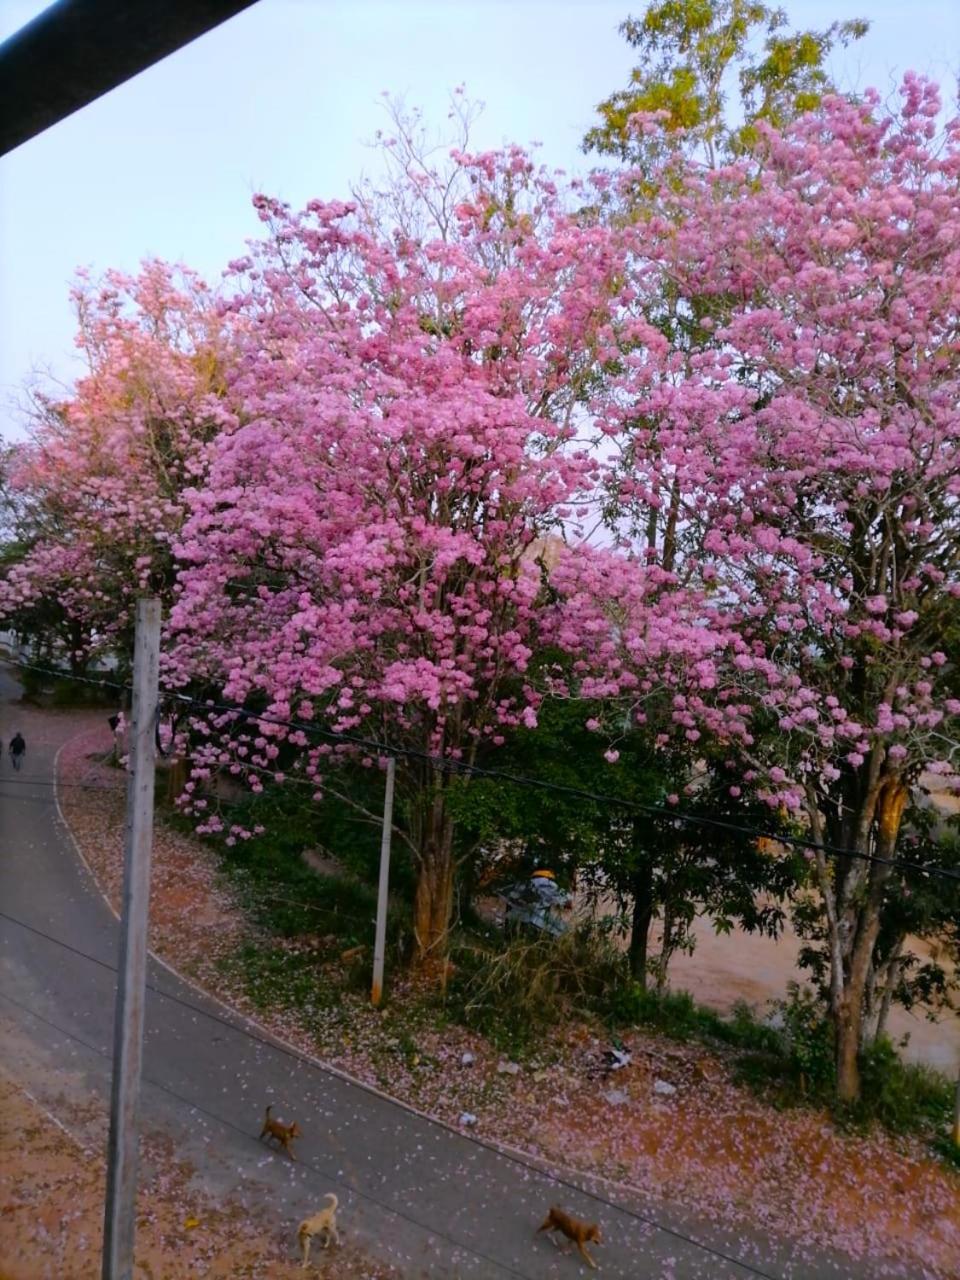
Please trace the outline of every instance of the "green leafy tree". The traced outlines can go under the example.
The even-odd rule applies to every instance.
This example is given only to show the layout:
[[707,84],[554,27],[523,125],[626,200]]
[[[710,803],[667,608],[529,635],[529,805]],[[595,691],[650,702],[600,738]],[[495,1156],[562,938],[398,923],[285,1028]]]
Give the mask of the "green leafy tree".
[[[877,941],[866,979],[860,1041],[863,1049],[884,1037],[891,1008],[896,1004],[912,1012],[922,1011],[929,1020],[960,1015],[957,997],[960,992],[960,842],[955,831],[947,830],[936,807],[913,803],[908,813],[899,852],[913,867],[895,871],[885,885]],[[820,898],[802,896],[796,904],[795,923],[806,943],[798,960],[811,974],[823,998],[828,994],[829,972],[826,923]]]
[[627,17],[619,31],[639,56],[627,87],[617,91],[598,105],[600,120],[585,136],[584,148],[642,165],[658,157],[662,144],[633,130],[629,121],[636,113],[661,113],[671,138],[689,152],[700,155],[711,167],[742,151],[753,140],[756,122],[764,120],[778,127],[818,105],[823,95],[834,89],[825,64],[835,45],[845,46],[865,35],[870,24],[860,19],[838,21],[823,30],[790,30],[786,11],[752,0],[664,0],[649,5],[641,18]]
[[[784,903],[803,875],[797,859],[786,855],[766,838],[759,839],[748,830],[754,824],[768,832],[780,822],[771,822],[769,810],[734,804],[713,767],[703,766],[674,818],[636,814],[628,840],[619,848],[609,846],[601,865],[602,874],[615,889],[625,910],[631,911],[630,965],[633,978],[645,985],[649,973],[655,976],[658,992],[665,990],[670,959],[678,952],[692,952],[695,947],[694,924],[699,917],[709,918],[716,932],[729,934],[735,928],[777,937],[785,921]],[[661,950],[654,960],[648,957],[650,924],[659,917],[662,921]],[[688,778],[692,772],[687,766],[681,773]]]
[[[5,611],[4,624],[21,639],[29,641],[34,658],[42,664],[57,665],[65,659],[73,675],[85,673],[92,647],[90,629],[67,609],[60,595],[51,594],[22,601]],[[53,530],[62,531],[63,525],[57,506],[40,495],[26,496],[8,483],[8,474],[15,457],[15,450],[7,445],[0,453],[0,581],[6,578],[12,569],[23,564],[43,538]]]
[[[651,733],[623,724],[604,732],[601,705],[581,700],[548,700],[541,706],[536,731],[518,730],[496,756],[497,777],[475,779],[457,789],[455,805],[467,889],[490,867],[511,879],[544,864],[573,879],[589,896],[613,898],[629,940],[628,957],[632,977],[645,986],[651,972],[663,991],[672,955],[694,948],[693,924],[699,916],[709,916],[718,931],[728,932],[735,926],[776,936],[785,920],[783,900],[798,882],[798,860],[773,854],[768,846],[741,829],[752,818],[766,830],[772,826],[768,807],[755,813],[731,796],[723,762],[697,764],[653,748]],[[650,935],[656,920],[662,921],[662,941],[656,958],[650,958]],[[539,780],[543,788],[510,781],[503,773]],[[674,813],[668,802],[682,786],[686,793]]]

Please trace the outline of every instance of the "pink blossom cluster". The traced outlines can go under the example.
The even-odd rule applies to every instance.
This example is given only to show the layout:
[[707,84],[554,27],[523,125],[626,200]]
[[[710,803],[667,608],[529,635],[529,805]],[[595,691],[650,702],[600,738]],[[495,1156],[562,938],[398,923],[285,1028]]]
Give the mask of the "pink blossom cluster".
[[[518,149],[452,157],[461,198],[443,225],[386,226],[355,202],[312,200],[300,213],[265,195],[255,199],[266,237],[233,263],[216,306],[199,280],[157,264],[76,294],[89,372],[66,402],[46,402],[33,439],[16,457],[9,478],[35,536],[26,557],[0,582],[0,609],[9,612],[51,593],[94,634],[115,638],[128,627],[131,598],[159,581],[171,604],[164,677],[173,688],[213,687],[224,700],[260,707],[263,720],[215,724],[197,747],[195,783],[225,767],[256,788],[288,744],[301,749],[310,786],[335,750],[276,721],[305,721],[465,759],[515,725],[535,726],[541,698],[558,692],[628,703],[641,723],[651,694],[666,691],[667,714],[656,739],[700,752],[709,738],[735,747],[743,785],[763,790],[771,804],[795,806],[861,770],[906,776],[932,764],[949,773],[958,747],[956,674],[948,643],[960,608],[960,125],[934,138],[939,101],[933,85],[908,75],[899,113],[834,97],[781,133],[762,125],[757,151],[716,171],[674,163],[664,175],[598,174],[591,183],[565,187]],[[538,668],[546,645],[563,653],[562,673]],[[606,521],[592,538],[585,520],[598,512]],[[637,190],[659,191],[638,211]]]
[[[716,646],[682,673],[689,684],[673,710],[675,732],[700,728],[740,746],[748,780],[766,787],[770,803],[793,806],[861,770],[875,782],[886,774],[910,777],[932,761],[953,773],[959,745],[955,666],[946,638],[957,625],[960,576],[960,122],[935,137],[940,101],[934,85],[908,74],[898,115],[885,115],[873,94],[860,104],[834,97],[781,133],[762,125],[760,148],[737,164],[710,171],[691,165],[664,187],[653,216],[635,223],[636,287],[664,333],[678,335],[651,370],[652,348],[629,355],[619,381],[621,461],[612,487],[638,535],[638,558],[663,564],[667,510],[682,552],[671,566],[681,591],[700,590],[699,620]],[[650,626],[643,615],[619,628],[618,659]]]

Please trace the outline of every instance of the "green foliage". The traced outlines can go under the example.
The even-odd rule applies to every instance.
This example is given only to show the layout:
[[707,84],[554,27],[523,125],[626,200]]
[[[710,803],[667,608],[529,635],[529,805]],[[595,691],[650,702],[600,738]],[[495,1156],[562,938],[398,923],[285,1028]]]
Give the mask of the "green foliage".
[[446,996],[447,1013],[465,1025],[488,1036],[501,1050],[518,1054],[527,1050],[554,1024],[602,1007],[608,992],[623,980],[623,960],[606,934],[597,930],[575,930],[556,938],[543,937],[516,939],[503,947],[460,947],[453,952],[455,972]]
[[738,1077],[783,1106],[810,1104],[832,1107],[839,1122],[862,1129],[878,1124],[890,1132],[934,1135],[948,1123],[953,1104],[953,1085],[943,1075],[924,1065],[903,1062],[890,1040],[882,1035],[860,1053],[861,1097],[855,1105],[839,1109],[834,1104],[836,1071],[833,1032],[824,1005],[810,989],[790,983],[788,998],[775,1004],[780,1026],[764,1028],[770,1038],[760,1050],[745,1054],[738,1063]]
[[510,841],[521,851],[521,866],[530,869],[536,864],[573,867],[599,855],[623,828],[628,811],[605,799],[592,800],[583,796],[584,791],[633,803],[654,803],[664,794],[664,772],[648,742],[641,735],[629,733],[618,744],[621,760],[613,766],[603,758],[610,741],[606,734],[588,731],[586,721],[602,716],[600,704],[549,698],[541,706],[536,730],[519,729],[485,762],[501,773],[537,778],[555,788],[570,788],[570,793],[533,787],[501,778],[455,779],[450,788],[448,804],[457,822],[461,854]]
[[260,1009],[294,1009],[308,1022],[339,1002],[339,992],[337,983],[324,980],[318,965],[318,957],[314,952],[248,942],[221,962],[222,971],[240,980],[247,997]]
[[[585,135],[584,149],[614,155],[644,167],[656,158],[657,144],[632,132],[629,118],[637,112],[662,112],[668,130],[684,150],[698,152],[712,165],[752,144],[757,122],[763,120],[778,126],[817,106],[824,94],[834,90],[825,67],[832,48],[864,37],[870,25],[864,20],[836,21],[824,30],[787,31],[787,14],[755,0],[661,0],[648,5],[642,17],[626,19],[619,31],[640,57],[627,85],[597,106],[601,121]],[[727,107],[731,81],[738,85],[738,110]]]
[[936,1154],[947,1164],[960,1171],[960,1147],[949,1134],[941,1134],[936,1137],[931,1145]]
[[789,983],[787,999],[773,1002],[774,1016],[767,1025],[770,1036],[765,1045],[744,1055],[737,1064],[737,1075],[741,1082],[749,1084],[781,1106],[804,1104],[831,1105],[835,1083],[835,1057],[833,1032],[825,1007],[816,993],[795,983]]
[[60,678],[24,668],[17,672],[17,677],[23,689],[23,696],[26,701],[59,709],[104,707],[116,710],[118,703],[118,691],[70,679],[66,673]]
[[738,1002],[731,1018],[725,1018],[715,1011],[696,1004],[690,994],[686,991],[658,993],[646,989],[638,983],[630,983],[613,990],[609,1003],[609,1017],[615,1025],[644,1026],[680,1041],[697,1040],[707,1042],[719,1042],[746,1050],[774,1052],[779,1045],[777,1034],[772,1028],[757,1022],[748,1006]]
[[[541,865],[577,878],[581,893],[614,895],[624,916],[617,923],[633,934],[629,961],[638,979],[647,973],[646,940],[654,916],[663,916],[667,941],[657,962],[663,975],[673,951],[693,948],[692,924],[699,913],[708,912],[718,930],[728,931],[736,925],[776,936],[785,918],[780,902],[804,874],[802,859],[765,854],[753,838],[734,829],[740,824],[778,830],[783,821],[760,804],[730,794],[731,776],[723,761],[709,761],[676,813],[705,819],[705,826],[676,822],[671,809],[658,816],[668,793],[682,791],[692,769],[689,758],[653,749],[653,734],[592,701],[549,699],[540,707],[537,730],[517,730],[490,763],[501,773],[538,778],[561,790],[538,789],[501,777],[453,781],[447,803],[457,822],[460,858],[497,881],[514,880]],[[645,706],[651,719],[657,714],[649,701]],[[618,757],[607,757],[612,744]]]
[[[225,807],[231,820],[242,820],[250,828],[262,824],[264,833],[228,846],[217,841],[222,871],[230,881],[248,918],[264,933],[278,939],[318,937],[335,939],[338,950],[372,943],[376,911],[376,887],[367,877],[370,864],[367,828],[355,829],[348,814],[335,815],[333,804],[316,806],[298,788],[275,789]],[[317,872],[304,861],[303,850],[316,846],[320,814],[326,820],[321,827],[325,837],[336,833],[336,844],[324,843],[344,870],[333,875]],[[388,944],[398,956],[407,946],[410,934],[409,910],[392,896],[387,927]],[[189,821],[173,816],[175,824],[190,826]]]
[[[302,851],[309,843],[310,828],[298,820],[287,795],[265,797],[260,806],[276,806],[277,823],[268,826],[262,835],[229,847],[220,845],[221,867],[248,918],[257,928],[262,938],[246,943],[222,962],[224,970],[239,981],[249,998],[261,1008],[290,1008],[308,1023],[339,1002],[343,991],[369,989],[376,908],[376,889],[353,874],[320,874],[303,862]],[[401,963],[409,946],[410,923],[407,909],[392,902],[387,924],[387,940],[391,965]],[[360,945],[367,949],[343,969],[340,952]],[[336,970],[324,968],[332,961]]]
[[862,1089],[862,1096],[853,1117],[862,1123],[876,1122],[892,1132],[928,1131],[946,1125],[952,1113],[954,1088],[948,1079],[928,1066],[903,1062],[889,1038],[880,1037],[864,1050],[860,1058]]
[[783,1040],[784,1056],[789,1074],[802,1094],[809,1094],[814,1097],[823,1097],[833,1091],[835,1079],[835,1060],[833,1031],[825,1007],[814,992],[795,983],[788,983],[788,999],[774,1003],[783,1020]]
[[[960,984],[960,882],[935,874],[923,875],[916,871],[896,869],[886,882],[880,911],[880,927],[874,950],[873,968],[863,1011],[869,1028],[883,1034],[883,1001],[932,1017],[951,1010]],[[943,830],[943,816],[935,806],[922,807],[914,803],[908,811],[897,847],[902,858],[931,871],[960,872],[960,841],[954,831]],[[792,913],[796,930],[806,943],[799,956],[800,966],[806,969],[825,1000],[827,993],[829,969],[826,923],[820,896],[798,897]],[[930,944],[925,955],[911,950],[911,940],[920,939]]]

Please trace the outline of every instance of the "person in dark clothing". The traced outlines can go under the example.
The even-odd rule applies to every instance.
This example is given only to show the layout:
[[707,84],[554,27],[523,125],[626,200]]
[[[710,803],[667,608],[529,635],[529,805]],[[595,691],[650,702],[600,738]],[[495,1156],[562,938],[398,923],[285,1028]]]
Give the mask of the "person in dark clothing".
[[26,749],[25,741],[19,730],[11,740],[9,746],[9,751],[14,768],[18,770],[21,766]]

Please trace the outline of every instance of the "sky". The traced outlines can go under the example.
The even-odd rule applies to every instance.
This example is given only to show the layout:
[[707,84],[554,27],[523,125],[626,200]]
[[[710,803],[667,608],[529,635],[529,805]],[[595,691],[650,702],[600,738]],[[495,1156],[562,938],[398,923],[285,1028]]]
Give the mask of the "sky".
[[[313,197],[342,198],[361,174],[375,172],[377,158],[368,143],[386,122],[382,93],[400,94],[442,127],[450,91],[460,84],[486,107],[473,136],[477,148],[538,141],[546,164],[581,171],[590,165],[578,147],[600,100],[627,82],[633,56],[616,29],[628,12],[642,13],[643,0],[260,0],[257,4],[0,159],[0,433],[10,438],[22,434],[23,387],[33,379],[69,381],[80,371],[73,349],[69,286],[77,268],[133,270],[149,256],[187,263],[213,281],[259,229],[249,201],[257,190],[300,204]],[[795,24],[823,27],[840,17],[867,16],[873,25],[868,37],[835,58],[831,69],[841,88],[890,90],[907,68],[924,72],[952,87],[960,69],[960,0],[783,0]],[[0,0],[0,40],[45,8],[36,0]]]

